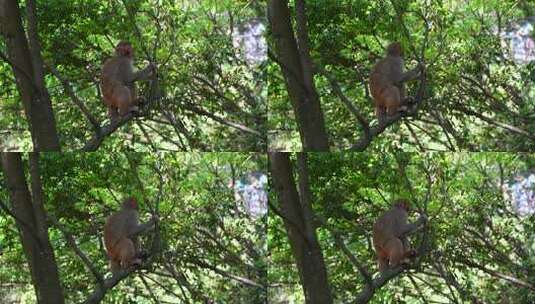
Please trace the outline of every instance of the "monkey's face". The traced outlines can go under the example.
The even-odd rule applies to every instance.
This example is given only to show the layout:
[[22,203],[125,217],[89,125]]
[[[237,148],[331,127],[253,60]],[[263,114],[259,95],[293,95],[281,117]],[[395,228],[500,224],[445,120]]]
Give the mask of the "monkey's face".
[[122,56],[130,58],[133,58],[134,53],[131,45],[129,42],[121,41],[116,47],[116,53],[118,56]]
[[124,209],[131,209],[138,210],[138,205],[136,199],[132,197],[131,197],[124,201],[123,206]]
[[410,209],[410,204],[408,200],[402,199],[400,199],[395,202],[395,206],[399,207],[399,208],[403,209],[408,213],[409,213],[411,208]]
[[387,54],[391,56],[397,56],[401,57],[403,55],[402,50],[401,44],[398,42],[394,42],[390,44],[387,49]]

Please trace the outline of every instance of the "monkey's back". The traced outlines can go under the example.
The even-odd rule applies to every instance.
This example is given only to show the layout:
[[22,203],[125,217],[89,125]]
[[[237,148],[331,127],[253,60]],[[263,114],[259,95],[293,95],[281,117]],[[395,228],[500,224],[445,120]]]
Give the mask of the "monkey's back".
[[370,76],[370,91],[376,108],[381,108],[386,107],[388,112],[390,109],[395,109],[401,105],[401,93],[396,83],[401,80],[403,61],[401,57],[397,56],[387,56],[379,61],[374,67]]
[[107,218],[104,227],[104,241],[106,249],[109,253],[113,248],[118,241],[119,237],[119,234],[117,230],[112,227],[115,222],[118,215],[119,214],[115,213]]
[[114,90],[121,89],[128,84],[128,79],[132,73],[132,64],[131,60],[125,57],[116,57],[118,56],[107,59],[102,68],[101,75],[101,87],[104,100],[107,104],[113,103],[112,96],[114,96]]
[[130,219],[128,218],[132,216],[128,211],[121,210],[121,211],[115,213],[108,217],[104,226],[104,236],[105,246],[108,251],[112,251],[113,249],[120,240],[122,238],[126,237],[129,229],[132,224]]
[[407,214],[397,208],[392,208],[384,213],[375,223],[373,226],[373,241],[376,246],[382,247],[386,242],[392,238],[401,236],[401,228],[406,221]]
[[378,62],[377,62],[372,71],[370,75],[370,92],[374,100],[382,100],[382,96],[384,91],[390,87],[394,85],[394,84],[390,78],[391,69],[390,68],[390,61],[388,57],[382,59]]

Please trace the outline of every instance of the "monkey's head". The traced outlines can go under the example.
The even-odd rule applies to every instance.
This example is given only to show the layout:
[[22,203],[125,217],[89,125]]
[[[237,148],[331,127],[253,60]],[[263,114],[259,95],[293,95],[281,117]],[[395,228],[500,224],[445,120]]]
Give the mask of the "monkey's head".
[[392,56],[400,57],[403,55],[402,50],[401,44],[398,42],[392,42],[387,48],[387,55]]
[[396,207],[403,209],[408,213],[409,213],[411,208],[410,207],[410,202],[406,199],[397,199],[394,203],[393,205]]
[[138,205],[136,200],[134,197],[130,197],[126,199],[125,200],[122,205],[122,208],[125,209],[131,209],[138,210]]
[[132,58],[134,54],[132,46],[129,42],[125,41],[122,41],[118,43],[115,49],[117,57],[118,56],[122,56],[130,58]]

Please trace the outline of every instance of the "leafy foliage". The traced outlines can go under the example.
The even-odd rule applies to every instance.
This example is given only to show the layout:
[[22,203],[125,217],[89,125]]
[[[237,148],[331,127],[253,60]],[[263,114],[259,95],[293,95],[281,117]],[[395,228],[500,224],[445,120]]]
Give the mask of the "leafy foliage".
[[[535,300],[533,290],[534,282],[533,277],[535,240],[532,235],[535,228],[532,217],[516,215],[514,206],[502,188],[520,172],[532,171],[535,160],[532,155],[523,155],[496,153],[433,153],[423,155],[406,153],[391,154],[381,153],[309,153],[308,162],[315,217],[323,219],[314,222],[318,225],[317,234],[320,241],[335,302],[346,303],[355,299],[356,294],[364,288],[364,279],[334,240],[333,234],[339,234],[350,251],[372,274],[378,273],[371,238],[371,228],[376,218],[389,207],[392,200],[401,197],[410,198],[415,209],[426,213],[429,217],[428,229],[430,252],[413,263],[413,267],[378,290],[370,303],[407,303],[434,302],[530,303]],[[291,299],[303,300],[296,268],[280,216],[271,216],[268,225],[268,241],[270,253],[269,280],[274,287],[268,293],[275,304]],[[421,233],[410,237],[414,247],[421,244]],[[417,219],[414,214],[410,220]]]
[[[48,153],[41,156],[41,167],[48,216],[59,221],[74,237],[79,247],[102,274],[109,270],[102,241],[102,229],[106,217],[118,208],[119,201],[124,197],[132,195],[140,200],[142,222],[148,220],[147,211],[159,207],[162,250],[146,270],[133,274],[107,293],[104,303],[149,303],[154,296],[163,301],[198,302],[210,299],[225,302],[265,303],[266,269],[265,217],[250,217],[234,197],[233,183],[250,172],[265,172],[265,157],[257,154],[219,153],[198,154],[194,153],[153,155],[141,153],[118,154],[70,153],[64,154]],[[24,257],[13,219],[0,210],[0,299],[13,286],[28,291],[23,294],[15,293],[20,298],[33,293],[30,275]],[[93,290],[94,278],[66,241],[61,231],[53,225],[49,230],[49,236],[54,249],[68,303],[80,303]],[[148,233],[143,242],[145,248],[149,248],[153,234]],[[7,190],[0,190],[0,201],[8,202]]]
[[[325,69],[341,88],[342,92],[371,124],[377,124],[368,88],[368,75],[389,42],[400,41],[405,49],[406,67],[413,68],[418,60],[426,65],[425,101],[415,116],[405,118],[373,140],[370,148],[378,152],[400,147],[405,151],[465,150],[474,151],[531,151],[534,147],[535,126],[533,122],[534,103],[533,64],[516,64],[511,58],[507,40],[502,39],[508,28],[535,13],[533,4],[518,5],[510,1],[362,1],[306,1],[306,13],[311,55],[315,65]],[[270,81],[269,100],[269,115],[270,145],[273,150],[291,151],[300,150],[299,135],[294,117],[279,65],[274,61],[267,69]],[[363,128],[337,95],[326,77],[317,72],[314,80],[321,102],[332,147],[336,149],[348,149],[363,133]],[[409,83],[409,95],[415,96],[417,83]],[[294,23],[294,34],[298,31]]]
[[[258,18],[261,7],[256,3],[233,1],[96,1],[41,1],[37,7],[39,36],[46,65],[54,67],[73,89],[75,95],[101,124],[110,123],[98,87],[101,64],[113,54],[113,48],[119,40],[130,40],[134,46],[137,67],[141,68],[149,61],[157,62],[158,68],[159,99],[147,113],[124,126],[103,143],[106,150],[119,150],[132,149],[136,151],[161,150],[232,150],[264,151],[266,146],[265,135],[266,106],[265,99],[265,77],[262,71],[262,64],[248,64],[240,50],[232,45],[232,36],[237,27],[252,20],[265,22]],[[1,150],[30,150],[31,140],[19,95],[16,89],[12,69],[5,61],[0,61],[0,111],[4,114],[0,118]],[[45,80],[52,99],[56,120],[64,150],[80,149],[92,136],[94,129],[60,81],[53,74],[47,74]],[[145,82],[139,88],[142,96],[149,96],[149,83]],[[0,52],[5,53],[6,45],[0,40]]]

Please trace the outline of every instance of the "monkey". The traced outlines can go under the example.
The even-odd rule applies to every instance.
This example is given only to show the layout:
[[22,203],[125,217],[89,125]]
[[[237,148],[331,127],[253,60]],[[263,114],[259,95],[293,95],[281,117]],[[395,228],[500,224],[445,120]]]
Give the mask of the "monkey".
[[390,210],[386,211],[373,225],[373,243],[378,259],[379,272],[382,272],[387,269],[389,265],[393,268],[397,266],[404,261],[404,259],[412,257],[416,255],[415,251],[411,249],[406,234],[414,230],[427,221],[427,217],[423,215],[414,223],[408,225],[407,219],[410,208],[409,200],[403,199],[397,199],[393,204]]
[[101,78],[101,86],[104,104],[108,107],[109,115],[112,121],[117,119],[118,115],[123,116],[131,112],[138,112],[140,100],[137,96],[136,90],[134,82],[140,80],[146,79],[155,72],[156,67],[153,63],[149,63],[145,69],[138,71],[134,71],[133,61],[134,51],[130,43],[126,41],[120,41],[115,48],[115,56],[107,60],[102,67]]
[[120,269],[124,269],[141,264],[140,251],[137,236],[139,233],[146,230],[152,226],[157,219],[154,217],[146,223],[141,225],[138,223],[139,219],[138,206],[136,199],[131,196],[122,202],[121,209],[107,218],[104,228],[104,241],[107,252],[110,259],[110,267],[113,274],[117,273]]
[[404,73],[404,64],[402,48],[400,42],[393,42],[387,48],[386,57],[380,60],[374,67],[370,75],[370,91],[374,102],[376,114],[378,118],[379,124],[382,124],[387,116],[391,116],[395,114],[399,111],[405,111],[409,100],[406,96],[405,90],[403,82],[414,79],[419,76],[419,73],[423,71],[424,67],[420,64],[414,69]]

